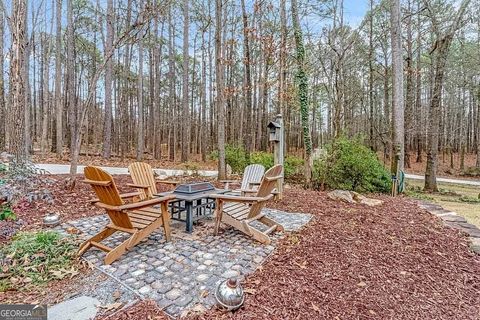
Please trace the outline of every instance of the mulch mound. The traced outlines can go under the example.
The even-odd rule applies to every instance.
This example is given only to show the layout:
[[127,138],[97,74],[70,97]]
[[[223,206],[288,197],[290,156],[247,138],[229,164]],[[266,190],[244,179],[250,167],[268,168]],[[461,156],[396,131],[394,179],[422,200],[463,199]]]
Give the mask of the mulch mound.
[[273,204],[278,209],[293,212],[307,212],[315,215],[314,220],[299,233],[289,235],[282,241],[275,253],[256,273],[246,279],[244,286],[248,293],[243,307],[234,313],[218,310],[212,310],[194,319],[423,319],[480,319],[480,258],[469,251],[466,237],[454,230],[443,226],[439,220],[421,209],[410,199],[380,197],[386,203],[373,208],[362,205],[349,205],[332,201],[323,193],[288,188],[284,200]]

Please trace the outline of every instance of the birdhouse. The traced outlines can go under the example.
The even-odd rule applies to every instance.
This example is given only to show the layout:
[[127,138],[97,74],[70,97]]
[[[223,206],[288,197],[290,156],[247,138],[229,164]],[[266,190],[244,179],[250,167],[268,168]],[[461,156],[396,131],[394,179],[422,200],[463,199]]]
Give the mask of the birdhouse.
[[281,126],[277,122],[273,122],[273,121],[269,123],[267,127],[269,128],[269,141],[280,141],[280,132]]

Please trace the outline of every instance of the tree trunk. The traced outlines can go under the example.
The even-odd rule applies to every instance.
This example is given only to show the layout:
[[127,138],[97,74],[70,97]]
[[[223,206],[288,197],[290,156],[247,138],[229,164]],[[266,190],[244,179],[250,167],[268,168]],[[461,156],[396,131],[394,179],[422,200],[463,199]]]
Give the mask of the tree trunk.
[[181,161],[184,162],[188,160],[190,144],[190,140],[189,129],[190,125],[189,110],[189,42],[189,0],[183,0],[183,17],[184,21],[183,40],[183,75],[182,98],[182,131],[181,154]]
[[425,190],[434,192],[438,191],[436,178],[438,161],[439,131],[442,92],[443,86],[443,81],[448,54],[454,35],[461,23],[465,12],[471,0],[464,0],[460,5],[455,19],[444,35],[437,34],[437,39],[435,43],[434,55],[432,61],[434,61],[434,80],[431,99],[430,103],[429,114],[427,158],[427,164],[425,174]]
[[242,14],[243,29],[244,45],[243,51],[244,55],[244,94],[245,106],[244,114],[245,120],[245,127],[243,141],[246,149],[247,157],[249,157],[252,150],[252,95],[251,72],[251,65],[249,33],[248,22],[248,18],[245,5],[245,0],[241,0]]
[[215,0],[216,7],[215,14],[216,19],[215,30],[215,56],[216,62],[215,66],[216,68],[215,72],[216,76],[215,83],[216,81],[216,104],[218,120],[217,122],[218,152],[218,179],[222,180],[226,179],[225,145],[225,116],[224,93],[224,71],[223,58],[222,35],[222,31],[223,21],[222,17],[223,13],[223,0]]
[[25,122],[26,96],[25,68],[26,60],[25,62],[26,37],[25,33],[26,15],[26,0],[13,1],[12,7],[11,22],[11,36],[12,42],[10,66],[10,86],[11,104],[7,113],[7,126],[9,131],[7,152],[14,155],[18,165],[23,164],[27,158],[27,153],[25,137]]
[[4,57],[3,53],[4,47],[4,15],[3,10],[0,10],[0,70],[3,72],[0,72],[0,152],[5,150],[6,144],[6,128],[7,124],[6,119],[5,100],[5,96],[4,73]]
[[[104,126],[103,149],[103,158],[109,159],[111,155],[112,113],[112,81],[113,63],[112,59],[108,59],[106,64],[105,75],[105,109]],[[105,55],[112,50],[113,43],[114,27],[114,19],[113,0],[107,0],[107,8],[106,31],[107,29],[106,38]]]
[[398,177],[400,172],[404,171],[404,112],[403,79],[403,68],[402,45],[401,22],[401,9],[400,0],[393,0],[391,6],[391,29],[392,51],[392,84],[393,90],[392,94],[393,100],[392,120],[393,124],[393,138],[392,136],[394,154],[393,153],[391,170],[392,174]]
[[55,48],[55,103],[55,132],[56,136],[55,139],[56,145],[55,149],[58,158],[61,158],[63,153],[63,114],[62,87],[61,83],[62,73],[61,66],[62,68],[61,57],[61,39],[62,35],[61,28],[62,4],[62,0],[56,0],[56,25]]
[[297,76],[298,85],[297,92],[297,98],[299,101],[304,145],[305,161],[305,179],[307,185],[311,185],[313,161],[312,158],[312,144],[309,127],[308,84],[308,80],[305,71],[305,50],[303,42],[303,36],[298,15],[298,9],[297,0],[291,0],[292,21],[294,34],[295,38],[296,48]]

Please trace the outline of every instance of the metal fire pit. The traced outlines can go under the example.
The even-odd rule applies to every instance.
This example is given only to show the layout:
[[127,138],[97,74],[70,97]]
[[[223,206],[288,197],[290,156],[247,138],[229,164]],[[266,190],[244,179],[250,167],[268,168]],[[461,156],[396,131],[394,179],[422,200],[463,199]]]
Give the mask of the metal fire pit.
[[199,182],[195,183],[178,185],[173,192],[157,194],[159,196],[164,196],[168,194],[174,194],[177,198],[174,200],[169,202],[169,207],[172,219],[174,220],[181,221],[186,223],[186,231],[190,234],[193,230],[193,222],[206,217],[212,216],[215,208],[215,199],[210,198],[209,195],[214,194],[221,194],[230,191],[226,189],[216,189],[210,182]]

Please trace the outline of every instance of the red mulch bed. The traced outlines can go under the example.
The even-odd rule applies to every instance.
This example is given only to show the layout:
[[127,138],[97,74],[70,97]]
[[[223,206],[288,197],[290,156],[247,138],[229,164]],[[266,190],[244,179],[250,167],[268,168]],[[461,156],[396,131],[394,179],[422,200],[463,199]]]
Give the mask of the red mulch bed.
[[247,279],[244,285],[249,293],[242,308],[233,313],[213,309],[196,319],[480,319],[480,258],[469,251],[466,238],[458,232],[443,226],[439,220],[417,207],[415,203],[409,199],[381,197],[386,202],[381,206],[372,208],[361,205],[347,205],[328,199],[326,194],[298,189],[287,189],[285,200],[273,204],[276,208],[292,212],[307,212],[315,214],[315,218],[305,229],[284,239],[275,253],[263,267]]
[[145,300],[140,302],[139,302],[134,305],[116,312],[111,315],[106,317],[102,317],[101,320],[170,320],[157,305],[154,300]]
[[[480,319],[480,257],[469,252],[467,239],[458,232],[443,226],[439,220],[419,208],[412,200],[380,196],[385,202],[382,206],[372,208],[361,205],[348,205],[331,200],[322,192],[306,191],[299,188],[287,188],[284,200],[270,204],[283,211],[311,213],[315,215],[313,221],[300,232],[288,236],[281,241],[273,256],[256,272],[247,278],[244,285],[248,292],[244,307],[233,314],[214,309],[194,318],[199,319],[438,319]],[[16,212],[18,216],[27,221],[27,228],[38,227],[44,214],[51,211],[60,213],[64,221],[103,213],[88,202],[94,195],[90,187],[79,182],[72,192],[65,190],[63,182],[68,176],[53,176],[57,181],[52,191],[55,200],[53,204],[38,203]],[[151,302],[143,302],[120,312],[114,319],[148,319],[163,315]],[[114,176],[121,192],[132,192],[126,185],[131,179],[127,176]]]

